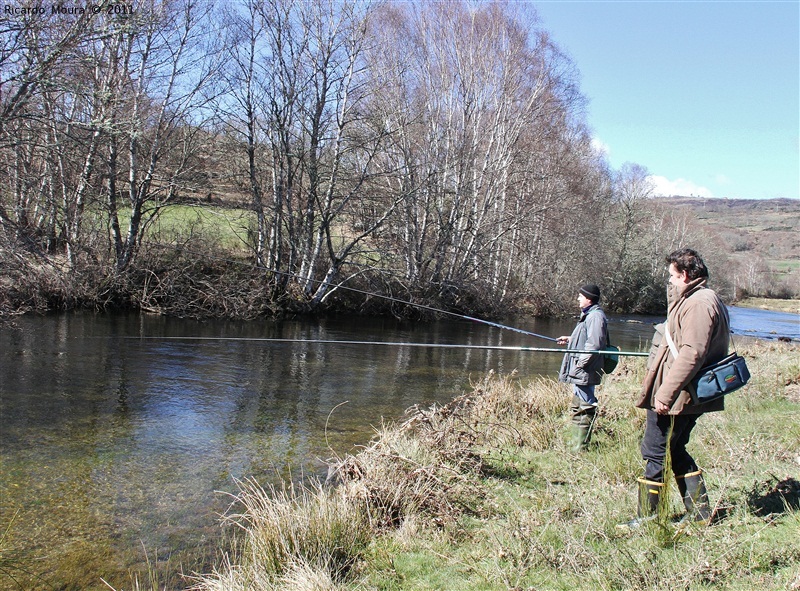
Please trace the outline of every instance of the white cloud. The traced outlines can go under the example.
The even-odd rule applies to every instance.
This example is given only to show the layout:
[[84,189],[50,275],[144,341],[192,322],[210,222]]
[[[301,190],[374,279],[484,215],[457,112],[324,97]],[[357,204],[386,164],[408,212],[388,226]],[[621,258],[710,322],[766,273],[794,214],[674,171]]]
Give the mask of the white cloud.
[[705,187],[698,185],[691,181],[681,178],[674,180],[670,180],[662,176],[652,175],[648,179],[653,183],[655,196],[680,196],[710,198],[714,198],[712,191]]
[[611,151],[609,146],[597,137],[593,137],[591,143],[592,147],[599,156],[608,157]]

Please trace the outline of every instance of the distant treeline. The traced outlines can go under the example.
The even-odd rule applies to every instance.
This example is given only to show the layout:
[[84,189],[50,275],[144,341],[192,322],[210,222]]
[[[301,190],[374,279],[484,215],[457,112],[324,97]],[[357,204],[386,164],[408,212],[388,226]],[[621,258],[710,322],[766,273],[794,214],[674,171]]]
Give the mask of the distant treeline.
[[[705,254],[718,288],[731,295],[736,273],[720,248],[693,223],[690,212],[664,208],[654,200],[646,169],[632,163],[614,171],[593,143],[575,67],[538,23],[533,4],[501,2],[366,2],[359,0],[244,0],[222,3],[182,0],[142,0],[130,14],[16,14],[0,22],[0,309],[4,313],[78,308],[141,308],[175,315],[243,317],[336,309],[407,314],[401,305],[336,288],[341,285],[453,310],[491,315],[522,309],[538,315],[573,311],[577,286],[588,281],[602,286],[606,306],[613,311],[642,312],[664,309],[664,255],[678,246],[694,246]],[[221,222],[209,225],[169,216],[187,203]],[[224,211],[244,210],[243,229],[230,241]]]

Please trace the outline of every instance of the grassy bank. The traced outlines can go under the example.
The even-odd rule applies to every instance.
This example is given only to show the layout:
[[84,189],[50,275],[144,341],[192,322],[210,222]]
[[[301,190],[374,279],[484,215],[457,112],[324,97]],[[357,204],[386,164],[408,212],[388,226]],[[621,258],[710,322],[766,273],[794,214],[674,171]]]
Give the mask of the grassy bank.
[[668,516],[638,531],[620,531],[616,526],[635,514],[635,479],[643,470],[638,448],[645,414],[631,405],[642,376],[644,360],[627,358],[600,389],[601,411],[590,451],[578,456],[568,451],[565,435],[568,398],[563,387],[547,379],[528,383],[516,377],[489,376],[472,391],[444,408],[414,410],[404,422],[382,428],[372,443],[356,455],[338,459],[331,467],[339,485],[264,491],[255,482],[242,483],[235,511],[227,517],[228,524],[242,527],[241,546],[216,572],[195,581],[195,588],[204,591],[316,590],[641,589],[716,589],[749,590],[800,589],[800,346],[752,341],[743,352],[754,375],[749,385],[729,397],[726,411],[702,417],[690,446],[705,473],[716,515],[714,525],[677,531],[668,518],[680,515],[682,509],[675,485],[671,483]]
[[774,311],[800,314],[800,300],[796,299],[785,299],[763,298],[750,297],[742,300],[736,303],[737,306],[747,308],[753,308]]

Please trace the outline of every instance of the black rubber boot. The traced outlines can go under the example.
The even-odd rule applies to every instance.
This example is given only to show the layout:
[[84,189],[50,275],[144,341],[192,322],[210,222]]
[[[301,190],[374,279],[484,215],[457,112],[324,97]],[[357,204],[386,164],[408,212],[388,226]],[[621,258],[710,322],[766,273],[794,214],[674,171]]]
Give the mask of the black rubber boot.
[[621,529],[635,529],[640,527],[647,522],[652,520],[656,517],[661,494],[664,487],[664,483],[651,481],[643,478],[637,479],[638,487],[637,517],[623,524],[616,526]]
[[687,512],[680,521],[678,525],[687,525],[690,523],[703,523],[708,524],[711,517],[711,511],[709,503],[708,496],[701,469],[684,475],[676,475],[676,482]]
[[578,396],[574,394],[570,409],[571,413],[572,431],[571,451],[578,453],[587,449],[589,445],[596,415],[597,409],[597,404],[587,403]]

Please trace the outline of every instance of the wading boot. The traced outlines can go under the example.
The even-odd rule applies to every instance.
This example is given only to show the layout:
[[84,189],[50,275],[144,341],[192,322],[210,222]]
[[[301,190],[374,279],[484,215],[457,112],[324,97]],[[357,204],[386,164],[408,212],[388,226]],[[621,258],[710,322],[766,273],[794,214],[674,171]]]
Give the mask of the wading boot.
[[616,525],[618,529],[625,529],[629,530],[638,528],[649,521],[653,520],[657,514],[660,497],[665,484],[663,483],[652,481],[642,478],[637,479],[638,487],[637,517],[625,523]]
[[573,453],[578,453],[588,449],[594,424],[596,418],[597,404],[589,403],[579,398],[576,394],[573,398],[570,409],[572,426],[571,434],[572,438],[570,448]]
[[676,481],[686,509],[686,513],[681,519],[678,524],[679,527],[689,525],[690,523],[705,524],[709,523],[711,516],[711,510],[709,504],[708,496],[701,470],[682,475],[676,475]]

